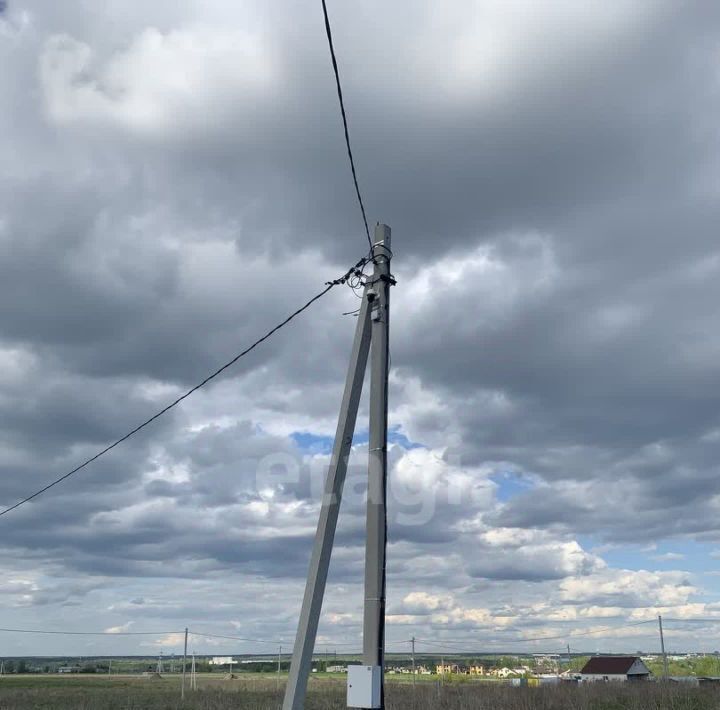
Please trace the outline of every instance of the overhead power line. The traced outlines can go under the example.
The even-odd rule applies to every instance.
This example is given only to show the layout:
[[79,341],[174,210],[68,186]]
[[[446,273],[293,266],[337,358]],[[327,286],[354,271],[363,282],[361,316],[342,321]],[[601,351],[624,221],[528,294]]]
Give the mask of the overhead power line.
[[[212,633],[190,629],[189,633],[198,637],[213,638],[274,645],[287,645],[291,643],[287,640],[277,639],[279,640],[267,640],[250,638]],[[338,642],[316,641],[316,649],[324,647],[332,648],[341,647],[356,647],[361,646],[362,641],[348,642]],[[388,642],[391,643],[406,643],[406,641]]]
[[667,622],[680,623],[720,623],[720,618],[666,618],[664,615],[662,618],[663,623]]
[[[540,641],[564,639],[581,637],[604,633],[647,624],[652,624],[657,623],[655,619],[641,621],[628,623],[616,626],[610,626],[581,632],[547,636],[511,639],[500,641],[506,643],[526,643]],[[429,645],[448,648],[467,648],[469,642],[438,641],[426,639],[416,638],[416,641]]]
[[344,284],[349,277],[360,271],[368,261],[369,257],[365,257],[352,267],[342,276],[332,281],[326,282],[326,287],[277,325],[199,383],[159,411],[127,433],[79,465],[40,489],[0,512],[1,517],[29,502],[77,473],[122,443],[126,441],[156,420],[178,405],[184,400],[210,382],[245,356],[321,298],[337,285]]
[[344,130],[345,140],[355,189],[362,215],[367,238],[371,251],[373,247],[364,205],[360,190],[352,151],[350,141],[348,125],[337,61],[334,48],[332,33],[325,0],[322,0],[322,5],[326,32],[336,83],[337,91],[340,107]]
[[274,645],[275,646],[287,643],[286,641],[278,640],[266,640],[254,639],[242,637],[217,634],[194,630],[190,629],[189,632],[191,635],[205,638],[214,638],[247,642],[266,644]]
[[0,632],[31,634],[54,635],[87,636],[163,636],[175,634],[182,634],[185,630],[177,631],[145,631],[141,632],[121,631],[116,632],[112,631],[99,632],[81,631],[51,630],[40,630],[7,628],[0,628]]
[[[67,636],[165,636],[185,633],[185,629],[157,631],[85,631],[8,628],[0,627],[0,633],[12,633]],[[281,640],[260,639],[213,633],[200,630],[195,630],[190,628],[188,634],[201,638],[212,638],[270,645],[274,646],[290,644],[287,640]],[[316,647],[328,646],[328,648],[343,647],[358,647],[359,642],[317,642]],[[406,643],[406,641],[396,641],[395,644]]]
[[604,633],[643,625],[656,623],[655,619],[640,621],[630,622],[616,626],[612,626],[575,633],[566,634],[562,635],[548,636],[526,639],[520,639],[520,641],[532,641],[555,640],[560,639],[581,637]]

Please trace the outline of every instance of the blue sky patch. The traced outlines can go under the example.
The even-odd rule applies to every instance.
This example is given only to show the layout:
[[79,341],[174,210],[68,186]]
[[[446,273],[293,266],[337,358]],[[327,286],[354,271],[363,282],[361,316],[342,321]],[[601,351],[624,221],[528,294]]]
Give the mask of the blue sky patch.
[[[331,436],[314,434],[310,432],[294,432],[289,436],[304,453],[313,454],[330,454],[335,438]],[[391,444],[396,444],[407,450],[419,448],[424,448],[422,444],[409,440],[407,436],[400,432],[400,426],[391,427],[388,433],[388,442]],[[366,444],[368,441],[368,430],[362,430],[356,432],[353,439],[353,445]]]
[[422,444],[409,440],[407,436],[400,432],[400,426],[390,427],[388,434],[388,439],[389,443],[398,445],[407,450],[422,448],[426,448]]
[[[595,552],[614,568],[638,570],[642,569],[663,571],[682,570],[694,574],[706,575],[712,580],[720,569],[720,560],[710,555],[717,550],[717,545],[698,542],[689,545],[683,541],[662,541],[646,545],[629,545],[622,544],[604,549],[602,543],[596,539],[578,535],[578,542],[587,550],[600,547]],[[717,584],[712,581],[705,580],[704,583],[713,594]]]
[[505,502],[518,495],[533,489],[535,485],[532,480],[514,471],[504,471],[491,474],[490,479],[498,485],[496,496],[499,501]]
[[315,454],[327,454],[331,452],[333,443],[333,437],[318,435],[307,432],[294,432],[289,436],[304,453]]

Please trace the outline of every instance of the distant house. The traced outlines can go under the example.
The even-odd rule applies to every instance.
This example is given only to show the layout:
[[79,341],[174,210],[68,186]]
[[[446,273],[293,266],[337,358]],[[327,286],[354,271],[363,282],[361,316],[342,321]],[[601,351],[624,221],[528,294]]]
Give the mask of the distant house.
[[459,666],[456,664],[437,664],[436,667],[436,674],[441,675],[446,674],[459,673]]
[[641,681],[649,679],[651,672],[639,656],[594,656],[588,661],[580,672],[580,680],[584,682],[633,681]]

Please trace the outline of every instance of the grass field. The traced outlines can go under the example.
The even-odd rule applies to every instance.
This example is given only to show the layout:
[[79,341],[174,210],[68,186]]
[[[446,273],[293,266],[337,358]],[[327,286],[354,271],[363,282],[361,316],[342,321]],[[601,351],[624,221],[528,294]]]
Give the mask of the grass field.
[[[146,678],[115,676],[5,676],[0,679],[0,710],[278,710],[281,704],[283,688],[277,689],[276,680],[262,674],[243,676],[236,680],[225,680],[218,675],[199,677],[199,690],[187,692],[186,700],[181,702],[179,678]],[[440,686],[436,683],[421,683],[415,687],[387,679],[387,710],[717,710],[720,706],[720,689],[667,686],[661,684],[606,684],[533,688],[519,688],[479,682]],[[345,681],[333,678],[312,678],[306,710],[325,710],[345,708]]]

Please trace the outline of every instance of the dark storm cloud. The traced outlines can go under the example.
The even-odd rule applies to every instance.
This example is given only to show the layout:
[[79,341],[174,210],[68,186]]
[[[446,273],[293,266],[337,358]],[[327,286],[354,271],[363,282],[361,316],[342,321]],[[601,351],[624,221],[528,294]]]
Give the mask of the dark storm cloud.
[[[394,478],[403,485],[391,503],[391,572],[399,590],[418,581],[471,599],[480,578],[492,604],[518,589],[517,613],[529,617],[530,600],[551,599],[559,579],[597,579],[612,587],[615,573],[574,542],[574,536],[652,542],[669,535],[716,540],[720,381],[716,314],[720,252],[717,248],[717,9],[705,3],[572,7],[473,3],[441,8],[430,2],[382,9],[384,22],[373,26],[373,52],[363,30],[379,4],[334,8],[333,15],[359,173],[371,217],[393,225],[398,286],[393,295],[393,419],[411,439],[433,447],[427,458],[393,450]],[[320,17],[298,6],[157,1],[150,8],[113,0],[101,14],[78,3],[27,2],[27,14],[0,1],[0,87],[3,91],[0,201],[0,500],[10,504],[105,445],[207,374],[354,262],[366,249],[348,171]],[[130,599],[152,597],[154,577],[176,577],[188,585],[205,576],[241,575],[290,585],[274,601],[280,625],[292,619],[317,517],[316,469],[288,435],[296,431],[332,434],[354,321],[339,314],[353,307],[350,293],[334,293],[204,393],[70,482],[0,522],[6,562],[24,558],[62,581],[32,580],[38,605],[88,598],[98,611],[110,603],[105,580],[123,580]],[[346,589],[362,577],[363,505],[356,494],[343,511],[333,572],[340,626]],[[257,469],[270,454],[295,457],[302,475],[294,482],[258,490]],[[536,488],[498,503],[488,475],[509,470],[526,473]],[[665,584],[664,577],[634,576],[627,598],[640,605]],[[566,588],[571,603],[613,603],[615,588],[596,594]],[[148,604],[148,616],[186,609],[164,589],[164,603]],[[79,590],[61,577],[64,569],[103,579]],[[459,600],[452,623],[463,626],[484,615],[464,612]],[[431,503],[432,515],[422,524],[402,523]],[[269,614],[245,601],[251,623]],[[669,603],[685,603],[687,594],[657,593]]]
[[[408,256],[439,252],[508,227],[560,231],[575,242],[576,217],[631,198],[649,200],[675,189],[679,175],[695,170],[705,153],[688,129],[711,119],[713,104],[700,85],[686,82],[687,71],[706,71],[711,49],[713,17],[666,11],[641,14],[612,38],[612,51],[587,50],[581,62],[523,64],[506,89],[488,93],[468,79],[455,96],[436,77],[425,78],[427,95],[423,95],[423,79],[410,64],[403,73],[387,72],[387,64],[366,66],[366,76],[350,74],[358,83],[350,96],[357,153],[366,158],[361,162],[368,203],[401,233],[413,236]],[[193,223],[209,206],[212,217],[236,218],[234,197],[239,191],[254,208],[244,214],[247,228],[263,232],[276,250],[296,239],[322,239],[329,249],[341,249],[345,259],[354,257],[349,236],[357,233],[357,216],[347,178],[324,49],[296,38],[312,35],[316,19],[307,14],[292,35],[283,21],[274,31],[288,34],[288,42],[272,47],[270,55],[282,68],[282,92],[262,96],[254,105],[221,97],[215,109],[237,130],[197,128],[193,112],[184,117],[162,148],[164,160],[149,167],[159,178],[172,173],[173,181],[156,180],[156,189]],[[343,35],[348,64],[362,56],[359,38]],[[449,72],[460,69],[432,45],[427,50]],[[412,45],[396,47],[396,62],[411,53]],[[684,32],[693,33],[695,53],[688,54]],[[262,198],[270,193],[283,202],[281,211]],[[126,142],[121,123],[112,139]],[[239,239],[244,248],[253,248],[252,241]],[[445,83],[462,82],[450,74]]]
[[[643,17],[644,26],[630,27],[612,38],[612,51],[587,51],[581,63],[523,65],[506,92],[486,93],[469,81],[458,96],[448,97],[443,83],[425,79],[435,98],[422,95],[422,78],[411,69],[395,76],[385,65],[368,68],[351,95],[354,134],[369,204],[401,234],[413,235],[405,258],[440,252],[508,228],[559,232],[569,245],[597,241],[596,230],[610,245],[631,242],[633,230],[646,228],[653,217],[637,210],[638,200],[654,202],[660,194],[674,195],[681,175],[692,175],[706,162],[706,151],[694,134],[710,130],[715,99],[698,83],[686,82],[688,72],[711,70],[714,10],[695,19],[691,13],[663,11]],[[302,33],[311,37],[315,19],[308,14],[283,49],[273,48],[271,55],[282,67],[283,92],[263,95],[251,109],[246,102],[217,106],[240,131],[197,129],[193,115],[185,116],[161,153],[169,165],[151,165],[161,196],[193,222],[206,210],[226,220],[236,216],[234,196],[240,192],[248,203],[262,203],[244,214],[247,229],[267,235],[274,250],[310,237],[351,260],[356,252],[350,235],[358,232],[356,211],[347,177],[324,49],[295,39]],[[602,222],[613,224],[612,233],[596,223],[609,205],[626,210],[634,206],[622,225],[614,224],[612,214],[602,215]],[[344,53],[350,58],[362,57],[359,39],[348,35]],[[127,141],[122,124],[113,131],[115,140]],[[687,52],[686,32],[694,38],[692,54]],[[254,241],[240,237],[244,249],[255,247]],[[440,55],[447,71],[456,68]],[[629,245],[638,262],[642,252]],[[402,58],[407,46],[393,49]]]

